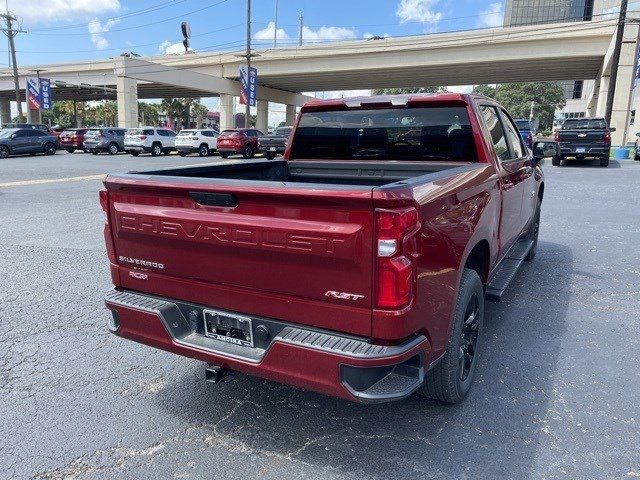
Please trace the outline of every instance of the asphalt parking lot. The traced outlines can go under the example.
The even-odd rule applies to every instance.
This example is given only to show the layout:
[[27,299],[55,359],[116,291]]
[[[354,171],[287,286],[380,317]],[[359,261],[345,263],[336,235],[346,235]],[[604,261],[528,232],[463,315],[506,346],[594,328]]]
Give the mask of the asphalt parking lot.
[[103,215],[97,200],[101,174],[112,171],[202,163],[200,157],[137,157],[57,153],[54,157],[18,157],[1,160],[0,173],[0,478],[177,478],[370,479],[549,478],[591,479],[640,477],[640,370],[637,365],[640,335],[640,161],[612,162],[608,169],[582,164],[544,168],[547,178],[538,256],[522,270],[501,304],[488,303],[483,355],[476,384],[469,398],[459,406],[446,406],[415,396],[402,402],[383,405],[357,405],[243,375],[219,386],[206,383],[202,364],[117,338],[107,332],[103,296],[110,283],[102,236]]

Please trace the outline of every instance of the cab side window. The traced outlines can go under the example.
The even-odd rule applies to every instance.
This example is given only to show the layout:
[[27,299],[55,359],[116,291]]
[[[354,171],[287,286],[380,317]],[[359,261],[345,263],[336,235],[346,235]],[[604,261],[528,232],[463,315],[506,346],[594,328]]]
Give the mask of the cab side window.
[[504,123],[508,140],[512,150],[514,159],[521,158],[525,156],[525,150],[522,144],[521,137],[517,128],[511,119],[506,112],[502,109],[502,116]]
[[492,142],[497,155],[500,161],[505,161],[510,159],[511,155],[508,145],[507,138],[501,122],[496,107],[485,105],[479,107],[488,130],[490,133]]

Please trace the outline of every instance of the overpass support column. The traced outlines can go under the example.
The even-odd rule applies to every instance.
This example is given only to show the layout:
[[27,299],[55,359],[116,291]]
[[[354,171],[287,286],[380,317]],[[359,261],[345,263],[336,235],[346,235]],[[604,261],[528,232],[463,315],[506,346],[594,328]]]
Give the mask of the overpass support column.
[[119,128],[130,128],[138,126],[138,105],[137,84],[137,80],[122,76],[116,77],[117,97],[118,123]]
[[265,100],[257,100],[257,106],[256,129],[257,129],[264,133],[267,133],[268,125],[268,112],[269,102]]
[[596,108],[595,117],[604,117],[606,110],[606,103],[609,87],[610,81],[610,77],[607,75],[600,78],[600,86],[596,103]]
[[12,122],[11,121],[11,114],[10,103],[11,105],[10,99],[6,98],[2,98],[1,100],[0,98],[0,109],[1,123],[3,124]]
[[295,122],[296,114],[296,106],[294,105],[286,105],[286,118],[285,122],[287,126],[291,126]]
[[219,127],[220,131],[231,129],[235,128],[235,121],[233,112],[234,108],[234,98],[232,95],[224,94],[220,94],[220,123]]

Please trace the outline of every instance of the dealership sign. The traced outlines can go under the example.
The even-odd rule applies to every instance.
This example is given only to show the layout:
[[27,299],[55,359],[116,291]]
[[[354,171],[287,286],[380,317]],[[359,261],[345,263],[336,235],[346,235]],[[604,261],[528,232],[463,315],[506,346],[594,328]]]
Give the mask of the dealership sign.
[[240,98],[240,103],[244,105],[256,106],[257,90],[257,69],[253,67],[249,68],[249,73],[247,73],[247,65],[240,66],[240,81],[241,85]]
[[27,90],[28,108],[31,110],[48,110],[52,108],[52,104],[51,83],[50,79],[31,77],[27,77]]

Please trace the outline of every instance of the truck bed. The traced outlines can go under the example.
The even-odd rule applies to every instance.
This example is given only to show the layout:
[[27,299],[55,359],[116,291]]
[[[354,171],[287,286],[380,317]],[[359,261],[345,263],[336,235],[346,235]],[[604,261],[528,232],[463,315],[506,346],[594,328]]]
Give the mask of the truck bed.
[[247,162],[229,162],[181,167],[158,170],[134,172],[128,174],[206,179],[245,180],[271,182],[288,182],[330,185],[347,185],[377,187],[416,177],[445,171],[450,169],[470,166],[468,162],[434,162],[382,161],[378,162],[320,161],[293,161],[255,160]]

